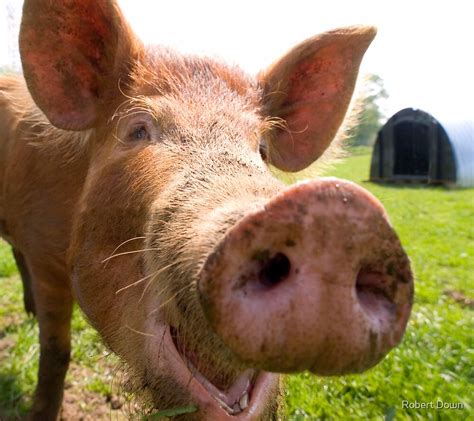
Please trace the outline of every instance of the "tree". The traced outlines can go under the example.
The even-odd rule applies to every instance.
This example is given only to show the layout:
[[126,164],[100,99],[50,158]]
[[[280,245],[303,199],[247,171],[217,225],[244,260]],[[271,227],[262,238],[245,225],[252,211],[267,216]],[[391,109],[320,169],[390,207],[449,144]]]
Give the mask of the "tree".
[[22,1],[18,0],[5,0],[1,2],[0,11],[0,19],[2,26],[6,21],[6,36],[2,41],[5,45],[8,56],[5,61],[4,65],[0,70],[3,73],[21,73],[21,63],[18,45],[18,39],[21,17],[21,9]]
[[16,71],[9,66],[7,65],[4,65],[0,66],[0,75],[4,74],[17,73]]
[[350,126],[348,130],[348,143],[353,146],[366,145],[372,145],[385,117],[381,107],[381,103],[388,98],[388,94],[384,87],[383,79],[379,76],[375,74],[370,74],[364,79],[361,93],[356,99],[354,107],[355,111],[354,121]]

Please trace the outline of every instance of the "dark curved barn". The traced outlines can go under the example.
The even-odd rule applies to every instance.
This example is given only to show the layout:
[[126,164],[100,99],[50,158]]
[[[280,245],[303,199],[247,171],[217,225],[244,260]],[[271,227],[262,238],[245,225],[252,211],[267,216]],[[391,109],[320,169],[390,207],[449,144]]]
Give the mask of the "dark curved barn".
[[379,131],[375,143],[372,158],[370,176],[371,181],[386,182],[395,182],[400,181],[465,186],[474,186],[474,121],[441,122],[428,113],[418,109],[406,108],[393,115]]

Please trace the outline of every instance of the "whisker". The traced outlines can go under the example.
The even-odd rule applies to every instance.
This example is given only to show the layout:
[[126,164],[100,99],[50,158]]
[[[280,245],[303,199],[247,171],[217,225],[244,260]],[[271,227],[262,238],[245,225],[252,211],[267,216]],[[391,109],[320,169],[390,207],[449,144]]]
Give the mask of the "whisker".
[[[148,317],[149,316],[158,311],[164,306],[177,297],[178,295],[186,290],[186,288],[190,287],[190,285],[186,285],[178,291],[167,300],[156,308],[152,310],[148,313]],[[168,285],[164,287],[162,291],[160,291],[160,294],[164,292],[166,289],[170,287],[170,285]]]
[[137,236],[139,237],[134,237],[124,241],[120,244],[113,250],[112,255],[120,248],[124,245],[128,243],[129,242],[140,239],[146,239],[146,236]]
[[[152,277],[145,287],[142,293],[142,295],[139,301],[140,302],[143,298],[148,289],[157,276],[165,270],[168,269],[173,266],[176,266],[188,263],[193,261],[193,258],[189,257],[182,257],[167,265],[160,269],[156,272],[153,274],[156,275]],[[161,295],[166,289],[169,285],[165,285],[165,289],[164,287],[157,295]]]
[[[159,296],[163,294],[169,289],[170,289],[171,285],[165,285],[165,287],[160,291],[159,291],[157,295]],[[151,316],[152,315],[156,312],[160,310],[160,307],[158,307],[150,311],[147,315],[147,317]]]
[[163,349],[164,351],[164,340],[166,332],[166,330],[164,330],[162,335],[158,349],[158,359],[159,361],[162,351]]
[[[143,290],[141,296],[139,300],[140,303],[144,297],[145,294],[150,286],[154,280],[154,276],[147,284]],[[175,264],[175,262],[163,268],[158,272],[162,273],[161,272]],[[156,277],[159,273],[155,275]]]
[[148,249],[143,249],[130,251],[113,254],[107,258],[102,261],[103,264],[113,258],[125,255],[137,253],[140,253],[148,251],[159,251],[159,249],[157,248],[146,248]]
[[153,273],[141,278],[133,283],[121,288],[114,293],[117,294],[131,287],[135,286],[139,284],[145,280],[158,275],[167,269],[177,263],[175,262],[165,266],[154,272]]
[[118,294],[129,288],[133,287],[139,284],[145,280],[158,274],[159,271],[158,271],[151,274],[141,278],[138,280],[126,286],[119,289],[114,293],[117,294]]
[[171,297],[159,306],[158,309],[160,309],[165,306],[170,302],[175,299],[178,295],[185,291],[185,290],[191,286],[189,283],[188,285],[186,285],[178,291]]
[[150,333],[142,332],[133,328],[127,324],[127,325],[124,326],[131,331],[138,334],[149,337],[155,337],[155,335]]

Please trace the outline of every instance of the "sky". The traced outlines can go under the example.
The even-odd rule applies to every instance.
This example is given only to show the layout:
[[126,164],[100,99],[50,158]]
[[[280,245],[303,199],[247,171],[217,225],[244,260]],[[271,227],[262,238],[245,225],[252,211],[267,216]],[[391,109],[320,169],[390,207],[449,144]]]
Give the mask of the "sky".
[[[329,1],[303,0],[197,0],[193,1],[177,0],[118,0],[121,7],[136,33],[145,43],[166,45],[182,51],[219,57],[233,64],[238,64],[249,73],[255,73],[269,65],[296,44],[311,36],[330,29],[357,24],[376,25],[378,34],[364,59],[360,74],[375,73],[383,78],[389,97],[383,107],[388,117],[405,107],[421,108],[442,119],[474,118],[472,100],[474,96],[474,3],[470,0],[397,0],[333,0]],[[6,23],[6,4],[11,3],[20,11],[22,0],[0,0],[0,66],[9,62],[8,48],[9,30]]]

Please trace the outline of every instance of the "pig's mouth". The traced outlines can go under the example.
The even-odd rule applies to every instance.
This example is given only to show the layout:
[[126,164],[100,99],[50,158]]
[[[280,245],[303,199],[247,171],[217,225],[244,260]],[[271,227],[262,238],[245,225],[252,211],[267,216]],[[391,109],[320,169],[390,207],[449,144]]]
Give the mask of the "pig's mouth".
[[[267,399],[265,399],[268,391],[278,378],[278,375],[252,369],[243,370],[223,391],[218,381],[219,373],[215,373],[212,380],[202,373],[197,367],[200,367],[199,357],[196,353],[189,351],[181,339],[177,329],[170,326],[169,331],[174,346],[181,359],[183,364],[189,372],[190,379],[195,380],[201,387],[195,387],[189,388],[197,401],[209,401],[208,396],[217,403],[219,408],[223,411],[222,415],[237,416],[245,420],[247,413],[254,414],[260,412],[266,405]],[[215,413],[217,408],[214,408],[214,417],[219,415]]]

